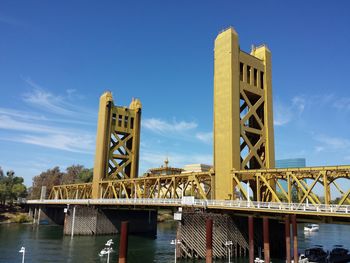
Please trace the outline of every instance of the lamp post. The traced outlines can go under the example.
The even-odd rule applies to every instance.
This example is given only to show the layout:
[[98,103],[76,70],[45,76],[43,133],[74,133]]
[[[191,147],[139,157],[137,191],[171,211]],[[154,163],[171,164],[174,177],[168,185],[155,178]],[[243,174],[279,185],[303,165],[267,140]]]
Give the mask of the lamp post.
[[22,253],[22,263],[24,263],[25,253],[25,247],[21,247],[20,251],[18,252],[21,253]]
[[175,245],[175,257],[174,260],[175,258],[174,262],[176,263],[177,261],[177,245],[182,243],[181,242],[181,241],[177,239],[173,239],[175,240],[171,240],[171,244],[174,245]]
[[111,250],[112,252],[112,248],[111,246],[115,243],[111,240],[113,239],[111,239],[107,241],[105,245],[106,245],[107,249],[107,263],[109,263],[110,255]]
[[228,252],[228,262],[231,263],[231,259],[230,261],[231,257],[231,248],[233,244],[233,242],[231,241],[226,241],[225,244],[226,248],[227,246]]
[[248,181],[246,186],[247,188],[247,200],[249,207],[250,205],[250,182]]

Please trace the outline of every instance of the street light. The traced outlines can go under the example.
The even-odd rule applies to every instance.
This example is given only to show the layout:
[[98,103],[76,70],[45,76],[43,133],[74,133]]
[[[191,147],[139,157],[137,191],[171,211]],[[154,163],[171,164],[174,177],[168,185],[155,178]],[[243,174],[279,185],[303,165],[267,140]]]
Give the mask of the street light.
[[112,247],[111,247],[114,243],[112,239],[111,239],[107,241],[105,245],[107,248],[107,263],[109,263],[110,254],[113,249]]
[[174,262],[176,263],[177,261],[177,245],[180,244],[181,244],[181,240],[175,239],[173,240],[171,240],[171,244],[174,245],[175,245],[175,258]]
[[99,256],[102,257],[106,254],[107,254],[107,263],[109,263],[110,255],[110,254],[113,250],[112,246],[114,243],[112,239],[111,239],[107,241],[105,245],[105,248],[104,248],[100,251]]
[[231,261],[230,262],[231,256],[231,248],[233,244],[233,242],[231,241],[226,241],[225,244],[226,248],[227,246],[228,252],[228,262],[230,263]]
[[21,247],[20,251],[19,252],[19,253],[23,253],[22,258],[22,263],[24,263],[25,253],[25,247]]

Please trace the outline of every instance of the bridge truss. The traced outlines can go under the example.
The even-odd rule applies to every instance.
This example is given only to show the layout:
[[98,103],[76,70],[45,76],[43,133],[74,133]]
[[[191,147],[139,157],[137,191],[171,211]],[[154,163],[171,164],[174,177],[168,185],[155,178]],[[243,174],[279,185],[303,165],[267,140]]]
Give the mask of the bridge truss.
[[[327,167],[296,168],[292,169],[269,169],[233,171],[232,174],[231,196],[241,200],[262,201],[260,193],[265,193],[273,197],[273,203],[291,203],[298,204],[327,205],[333,204],[338,205],[350,204],[350,166],[331,166]],[[147,198],[168,199],[181,198],[184,196],[193,196],[197,199],[212,200],[214,186],[213,188],[215,174],[207,173],[188,173],[190,174],[167,175],[100,181],[99,185],[101,194],[100,198],[107,199],[131,199]],[[92,183],[86,183],[84,184],[58,185],[53,187],[49,195],[49,199],[92,199]],[[247,187],[249,181],[250,191],[255,194],[248,196]],[[275,188],[271,187],[275,184]]]

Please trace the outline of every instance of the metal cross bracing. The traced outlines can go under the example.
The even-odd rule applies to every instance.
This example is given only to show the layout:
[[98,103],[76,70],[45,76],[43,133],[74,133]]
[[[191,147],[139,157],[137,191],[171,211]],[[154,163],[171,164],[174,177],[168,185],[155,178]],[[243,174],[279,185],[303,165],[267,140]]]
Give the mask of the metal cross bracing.
[[[309,203],[315,205],[326,205],[335,204],[337,205],[350,204],[350,166],[331,166],[327,167],[312,167],[300,168],[278,169],[243,170],[233,172],[233,179],[236,183],[243,198],[247,200],[247,193],[246,188],[242,183],[249,183],[252,188],[254,195],[252,199],[255,201],[263,201],[261,198],[261,192],[264,188],[264,194],[271,195],[274,201],[278,203],[286,202],[289,203],[298,203],[300,207],[305,203]],[[276,185],[276,189],[271,187],[271,180]],[[333,195],[332,199],[331,191]]]
[[92,197],[92,183],[82,183],[78,184],[59,185],[53,186],[48,198],[51,199],[59,199],[63,200],[68,199],[88,199]]
[[[350,166],[331,166],[329,167],[315,167],[305,168],[283,169],[245,170],[232,172],[232,196],[239,196],[236,200],[263,202],[259,193],[263,190],[268,194],[272,196],[275,201],[270,204],[297,204],[297,209],[306,205],[350,205]],[[193,196],[198,199],[212,200],[214,175],[209,173],[192,173],[188,174],[172,175],[164,176],[142,177],[131,179],[125,179],[102,181],[100,182],[101,194],[101,199],[132,199],[149,198],[166,199],[181,198],[184,196]],[[49,199],[91,199],[91,184],[74,184],[68,185],[54,186],[49,196]],[[248,198],[247,189],[247,183],[248,181],[254,195]],[[276,189],[271,187],[271,179],[276,185]],[[331,192],[331,188],[334,195],[332,199]],[[320,197],[324,194],[324,198]]]
[[[101,194],[100,198],[107,199],[119,199],[142,198],[157,198],[161,199],[174,198],[180,198],[183,196],[193,196],[199,199],[211,199],[211,175],[208,173],[189,173],[191,174],[170,175],[164,176],[142,177],[131,179],[123,179],[100,181],[99,185]],[[57,185],[53,187],[49,195],[49,199],[87,199],[92,198],[92,183],[88,184]],[[86,195],[87,192],[90,195]]]

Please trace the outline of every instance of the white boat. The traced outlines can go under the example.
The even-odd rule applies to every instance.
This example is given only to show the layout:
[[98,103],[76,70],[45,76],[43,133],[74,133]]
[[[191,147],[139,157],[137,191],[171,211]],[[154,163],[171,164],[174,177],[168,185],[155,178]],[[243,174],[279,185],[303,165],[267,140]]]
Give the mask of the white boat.
[[306,224],[308,225],[304,226],[304,231],[307,232],[314,232],[319,231],[319,225],[317,224]]

